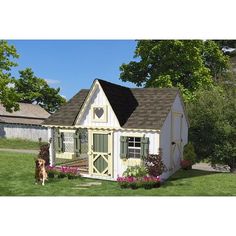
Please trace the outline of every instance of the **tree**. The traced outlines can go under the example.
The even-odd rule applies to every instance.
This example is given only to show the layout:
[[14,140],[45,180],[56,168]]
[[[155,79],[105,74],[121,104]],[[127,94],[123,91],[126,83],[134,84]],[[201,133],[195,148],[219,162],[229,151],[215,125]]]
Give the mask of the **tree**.
[[224,84],[219,87],[215,87],[210,90],[199,90],[196,94],[195,100],[187,104],[187,108],[190,121],[189,138],[193,143],[197,154],[198,160],[201,160],[206,158],[210,160],[212,164],[225,164],[229,166],[231,171],[236,171],[236,145],[235,147],[236,139],[236,87],[230,85]]
[[60,88],[51,88],[44,79],[36,77],[33,72],[31,68],[26,68],[25,70],[19,71],[20,75],[19,79],[15,80],[15,90],[19,95],[19,101],[22,102],[29,103],[33,103],[41,105],[44,109],[51,113],[56,111],[61,105],[65,103],[66,100],[59,94],[60,90]]
[[151,87],[179,87],[182,92],[185,99],[190,100],[193,98],[195,91],[202,87],[209,88],[213,83],[212,76],[216,79],[221,75],[227,71],[229,65],[229,61],[228,57],[224,55],[217,44],[213,41],[191,40],[142,40],[137,42],[134,58],[138,59],[127,64],[122,64],[120,68],[121,72],[120,76],[121,80],[132,82],[138,86]]
[[219,47],[220,46],[213,41],[209,40],[208,40],[204,42],[204,48],[202,56],[204,61],[205,66],[210,69],[210,72],[211,76],[214,80],[217,83],[220,78],[221,77],[226,77],[227,73],[227,71],[229,68],[229,57],[223,54],[223,53]]
[[11,75],[10,71],[12,67],[17,66],[17,64],[11,60],[19,57],[14,46],[10,46],[6,41],[0,40],[0,101],[9,113],[15,110],[15,111],[19,109],[19,104],[17,103],[18,97],[18,96],[15,92],[13,87],[11,86],[14,78]]
[[236,40],[213,40],[220,46],[218,47],[222,48],[226,46],[233,48],[236,48]]

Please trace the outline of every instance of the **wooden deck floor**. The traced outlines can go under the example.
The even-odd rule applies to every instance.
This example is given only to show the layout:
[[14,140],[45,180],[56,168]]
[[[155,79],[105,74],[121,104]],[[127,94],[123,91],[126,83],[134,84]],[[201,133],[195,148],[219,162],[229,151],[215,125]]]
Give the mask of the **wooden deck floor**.
[[75,160],[61,160],[61,163],[60,160],[57,160],[56,166],[63,166],[76,167],[78,168],[80,173],[87,174],[88,174],[88,159],[75,159],[77,160],[73,159]]

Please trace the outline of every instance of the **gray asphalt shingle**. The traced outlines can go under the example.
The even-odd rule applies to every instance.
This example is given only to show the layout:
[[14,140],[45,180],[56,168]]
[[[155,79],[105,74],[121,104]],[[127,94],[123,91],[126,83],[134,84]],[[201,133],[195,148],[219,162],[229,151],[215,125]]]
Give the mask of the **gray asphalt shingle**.
[[[169,112],[178,92],[178,88],[129,88],[118,85],[102,80],[98,80],[114,112],[117,117],[121,127],[126,128],[155,129],[161,129],[162,126]],[[50,125],[73,126],[76,118],[90,90],[83,90],[78,93],[69,101],[54,114],[45,121],[43,124]]]

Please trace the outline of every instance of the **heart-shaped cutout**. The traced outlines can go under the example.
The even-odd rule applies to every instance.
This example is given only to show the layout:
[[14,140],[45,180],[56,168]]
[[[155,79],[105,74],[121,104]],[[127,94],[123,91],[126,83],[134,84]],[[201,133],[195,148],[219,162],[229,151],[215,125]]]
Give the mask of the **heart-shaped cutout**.
[[99,118],[101,118],[102,117],[104,113],[104,109],[102,108],[96,108],[94,109],[95,115]]

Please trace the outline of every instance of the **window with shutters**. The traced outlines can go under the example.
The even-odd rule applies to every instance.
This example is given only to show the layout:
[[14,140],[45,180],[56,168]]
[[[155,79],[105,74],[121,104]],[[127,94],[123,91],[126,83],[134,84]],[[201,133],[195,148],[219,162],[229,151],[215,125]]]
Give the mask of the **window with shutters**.
[[141,138],[139,137],[128,137],[128,157],[131,158],[140,158],[141,150]]

